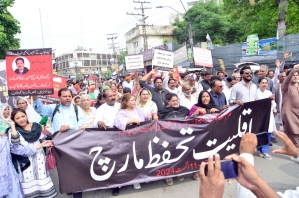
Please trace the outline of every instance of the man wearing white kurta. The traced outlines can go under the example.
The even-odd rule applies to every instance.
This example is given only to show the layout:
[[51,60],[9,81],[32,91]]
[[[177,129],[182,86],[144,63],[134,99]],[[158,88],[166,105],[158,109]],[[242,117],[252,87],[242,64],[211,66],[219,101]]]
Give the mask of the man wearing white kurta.
[[114,120],[116,115],[120,108],[120,103],[117,103],[115,98],[113,96],[113,92],[110,90],[106,90],[104,94],[103,95],[104,100],[105,98],[105,103],[100,106],[97,110],[96,115],[94,121],[94,126],[97,127],[101,127],[106,129],[108,126],[108,128],[112,128],[114,125]]

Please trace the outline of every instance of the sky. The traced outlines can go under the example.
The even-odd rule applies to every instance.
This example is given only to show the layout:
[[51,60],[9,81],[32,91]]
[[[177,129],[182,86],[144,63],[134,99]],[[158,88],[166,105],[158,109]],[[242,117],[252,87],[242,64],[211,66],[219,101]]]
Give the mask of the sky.
[[[112,53],[112,49],[108,49],[111,42],[106,34],[117,33],[116,46],[120,48],[125,48],[126,46],[124,37],[125,33],[134,28],[136,25],[141,23],[137,20],[142,16],[134,16],[128,15],[125,13],[141,13],[141,10],[134,10],[134,7],[139,8],[141,3],[133,3],[133,0],[55,0],[15,0],[15,5],[8,9],[14,17],[20,22],[21,30],[21,34],[15,36],[21,39],[21,49],[48,48],[55,49],[57,55],[63,53],[72,51],[79,46],[86,48],[92,48],[95,52]],[[170,25],[169,16],[176,12],[169,8],[157,9],[156,6],[170,6],[179,12],[184,13],[184,8],[179,0],[146,0],[145,6],[152,8],[144,10],[147,17],[146,23],[150,25]],[[181,0],[187,9],[187,2],[193,0]],[[42,40],[42,31],[44,38]]]

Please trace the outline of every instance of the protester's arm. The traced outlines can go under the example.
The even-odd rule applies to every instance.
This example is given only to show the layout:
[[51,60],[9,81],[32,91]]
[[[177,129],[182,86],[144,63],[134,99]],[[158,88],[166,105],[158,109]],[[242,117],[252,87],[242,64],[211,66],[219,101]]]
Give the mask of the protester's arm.
[[[99,107],[96,111],[96,113],[93,125],[94,125],[94,127],[98,128],[99,126],[99,124],[97,123],[101,122],[99,123],[103,122],[103,117],[101,112],[101,108]],[[105,128],[106,126],[105,127],[102,125],[100,125],[100,126]]]
[[53,112],[55,107],[55,104],[51,105],[43,105],[41,100],[38,98],[37,97],[35,101],[33,98],[33,106],[36,107],[36,111],[41,113],[42,116],[51,117],[52,117]]
[[51,140],[47,140],[41,143],[42,144],[32,145],[28,144],[27,146],[22,145],[18,145],[10,144],[10,149],[11,153],[25,157],[28,157],[36,154],[36,151],[41,148],[46,147],[53,146],[52,142]]
[[165,76],[165,78],[163,80],[163,88],[166,89],[167,89],[168,85],[168,80],[169,82],[170,76],[169,75]]
[[283,141],[284,145],[285,146],[281,149],[277,149],[272,151],[274,153],[283,154],[287,155],[292,156],[295,158],[299,157],[299,150],[288,137],[284,132],[276,131],[274,131],[277,136]]
[[237,93],[236,86],[233,86],[231,92],[229,101],[229,105],[232,105],[237,104],[241,105],[244,103],[240,100],[236,100],[237,96]]
[[296,70],[297,72],[299,68],[299,64],[298,64],[294,66],[293,69],[282,84],[281,87],[282,94],[283,93],[285,93],[287,91],[292,78]]

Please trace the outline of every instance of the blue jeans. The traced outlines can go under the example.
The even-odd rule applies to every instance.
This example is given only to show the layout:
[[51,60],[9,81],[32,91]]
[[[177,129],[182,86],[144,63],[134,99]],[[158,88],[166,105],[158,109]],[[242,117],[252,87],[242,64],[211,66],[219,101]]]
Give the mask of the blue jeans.
[[268,153],[269,148],[271,139],[272,133],[269,133],[268,131],[268,144],[257,149],[261,152],[264,153]]

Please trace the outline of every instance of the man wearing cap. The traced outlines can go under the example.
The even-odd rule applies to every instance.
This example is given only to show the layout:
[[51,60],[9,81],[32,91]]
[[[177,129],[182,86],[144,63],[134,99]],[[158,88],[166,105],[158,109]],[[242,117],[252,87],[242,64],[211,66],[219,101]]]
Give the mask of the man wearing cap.
[[203,87],[200,83],[196,82],[197,80],[197,75],[193,73],[189,73],[191,74],[188,74],[188,82],[184,84],[186,84],[189,85],[191,89],[191,94],[196,98],[198,98],[199,94],[203,89]]
[[131,76],[127,76],[126,75],[125,80],[122,84],[123,88],[127,87],[131,89],[132,90],[134,90],[134,84],[131,80]]

